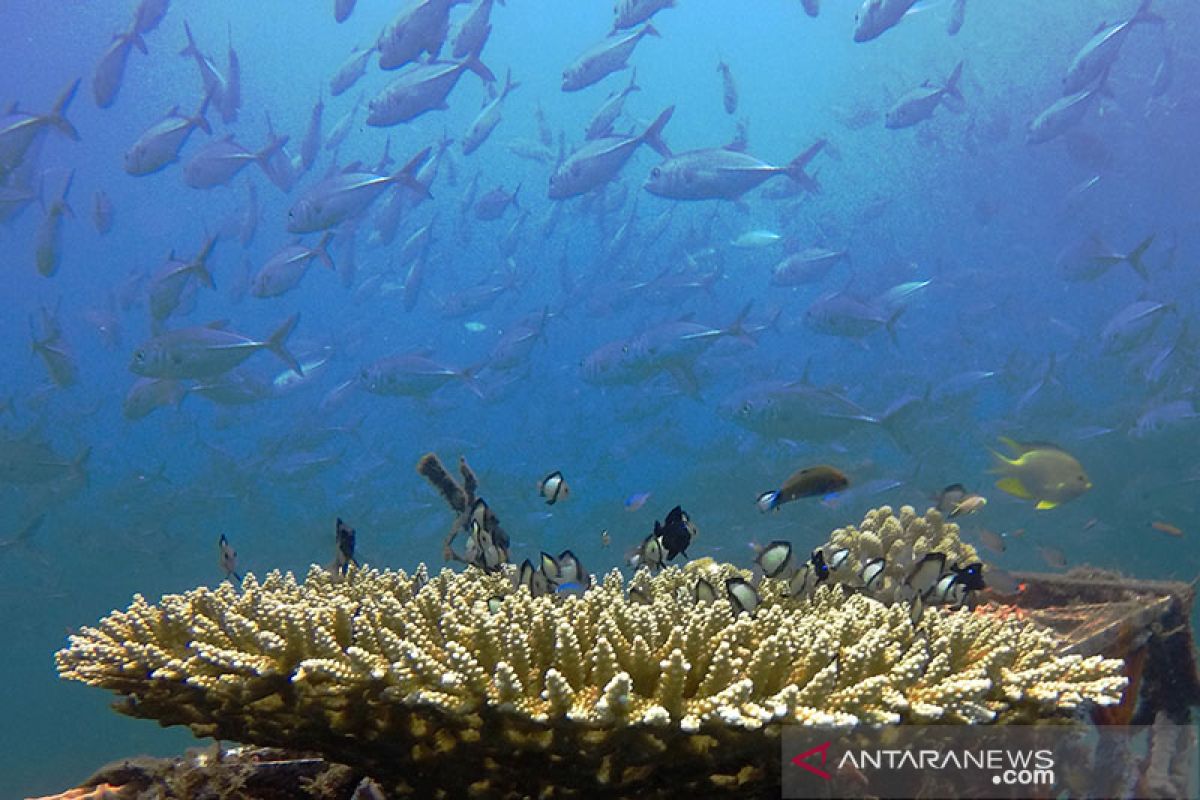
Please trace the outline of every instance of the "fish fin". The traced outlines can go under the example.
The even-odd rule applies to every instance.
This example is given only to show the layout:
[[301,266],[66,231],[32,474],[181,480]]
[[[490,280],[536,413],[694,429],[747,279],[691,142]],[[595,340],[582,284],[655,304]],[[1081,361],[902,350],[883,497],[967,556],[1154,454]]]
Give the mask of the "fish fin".
[[1046,510],[1055,508],[1058,504],[1058,503],[1052,501],[1046,500],[1040,500],[1036,505],[1036,510]]
[[487,83],[493,83],[497,80],[494,74],[480,59],[478,54],[472,54],[467,56],[463,63],[465,67],[473,72]]
[[640,35],[651,35],[655,37],[661,38],[661,35],[658,30],[654,27],[650,21],[647,21],[641,30]]
[[59,97],[54,106],[47,116],[47,120],[74,141],[79,141],[81,137],[76,129],[65,117],[65,112],[72,101],[82,79],[77,79],[68,86]]
[[334,236],[333,231],[326,231],[319,242],[312,251],[312,254],[318,258],[331,270],[335,270],[335,266],[327,249],[329,243],[333,240]]
[[148,55],[148,48],[141,32],[135,29],[126,34],[126,39],[142,53]]
[[204,98],[198,110],[196,115],[192,120],[194,124],[206,133],[211,135],[212,131],[211,127],[206,118],[206,114],[212,98],[212,93],[206,93]]
[[212,275],[207,267],[206,262],[212,251],[217,240],[217,236],[210,236],[206,241],[201,251],[191,265],[191,268],[203,285],[210,289],[215,289],[215,283]]
[[1149,281],[1149,276],[1148,271],[1142,261],[1142,258],[1154,241],[1156,234],[1152,234],[1145,239],[1132,251],[1124,258],[1143,280]]
[[824,139],[820,138],[804,151],[798,155],[782,170],[792,179],[809,189],[815,191],[815,180],[806,174],[806,167],[828,142]]
[[201,58],[203,57],[196,44],[190,28],[190,24],[185,20],[184,25],[187,38],[187,45],[178,54],[183,57],[192,57]]
[[[1025,453],[1029,449],[1010,437],[1000,436],[999,441],[1019,455]],[[1005,458],[1009,463],[1013,463],[1010,459]]]
[[661,137],[662,131],[674,112],[676,106],[672,105],[663,110],[654,121],[641,135],[640,141],[648,145],[664,158],[670,158],[673,154]]
[[[961,77],[964,62],[960,60],[946,80],[941,98],[941,102],[953,111],[961,111],[961,105],[965,100],[959,88],[959,81]],[[947,103],[947,97],[955,99],[956,103]]]
[[287,319],[270,337],[264,345],[292,369],[299,376],[304,377],[303,368],[296,359],[286,348],[285,343],[298,322],[299,314],[298,312]]
[[996,488],[1014,496],[1024,499],[1033,499],[1033,496],[1025,487],[1018,478],[1012,477],[1008,477],[1000,480],[995,483]]
[[397,172],[390,177],[393,181],[404,185],[426,198],[433,199],[429,189],[416,179],[416,172],[424,163],[432,151],[432,147],[426,147],[413,157]]
[[1137,11],[1131,19],[1129,24],[1144,23],[1151,23],[1162,24],[1166,21],[1161,16],[1151,10],[1152,0],[1143,0]]
[[272,135],[265,147],[255,155],[255,159],[263,169],[267,169],[267,163],[289,142],[290,136],[274,136]]

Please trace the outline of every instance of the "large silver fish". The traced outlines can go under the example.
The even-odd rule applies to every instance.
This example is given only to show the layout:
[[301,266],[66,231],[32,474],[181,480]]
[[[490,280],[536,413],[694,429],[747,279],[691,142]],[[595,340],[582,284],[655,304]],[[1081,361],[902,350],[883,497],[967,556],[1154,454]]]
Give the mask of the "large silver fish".
[[134,353],[130,362],[130,370],[136,374],[147,377],[182,379],[201,379],[217,377],[234,368],[260,350],[268,350],[296,372],[302,371],[298,362],[286,348],[286,341],[298,322],[299,314],[289,317],[266,341],[258,341],[227,329],[225,321],[170,331],[147,340]]
[[99,108],[108,108],[114,103],[121,86],[130,51],[135,45],[144,55],[148,52],[145,42],[136,27],[127,32],[115,34],[109,47],[97,65],[92,84],[95,102]]
[[396,69],[417,60],[422,53],[436,54],[441,48],[448,34],[448,21],[450,7],[465,0],[411,0],[398,14],[381,34],[376,43],[376,48],[380,54],[379,67],[385,70]]
[[1071,95],[1086,89],[1106,73],[1116,59],[1129,32],[1135,25],[1150,22],[1161,24],[1164,20],[1149,9],[1153,0],[1143,0],[1136,11],[1130,18],[1118,23],[1101,27],[1076,55],[1069,66],[1063,82],[1063,95]]
[[713,148],[690,151],[673,156],[652,169],[644,188],[651,193],[668,199],[685,200],[726,199],[735,200],[772,177],[785,175],[802,184],[813,186],[813,181],[805,172],[806,167],[825,145],[825,139],[820,139],[785,166],[775,166],[742,152],[723,148]]
[[661,138],[662,131],[674,112],[674,105],[662,111],[652,124],[638,136],[606,137],[588,141],[566,159],[549,178],[549,198],[554,199],[564,199],[583,194],[607,183],[614,178],[640,145],[646,144],[665,158],[670,158],[670,151]]
[[506,74],[506,79],[503,89],[484,106],[472,122],[462,140],[463,154],[468,155],[473,152],[484,143],[501,120],[501,107],[509,93],[521,85],[512,81],[510,69]]
[[270,161],[288,142],[288,136],[274,137],[264,148],[257,152],[250,151],[235,141],[233,133],[222,138],[211,141],[196,152],[183,167],[184,182],[192,188],[205,189],[228,184],[240,171],[254,162],[266,172]]
[[[461,24],[452,44],[451,53],[454,59],[462,59],[470,55],[479,56],[490,34],[492,27],[489,20],[494,0],[479,0]],[[500,4],[504,6],[504,0],[500,0]]]
[[394,174],[386,176],[363,172],[344,172],[331,176],[315,186],[299,199],[289,212],[288,230],[296,234],[324,230],[360,216],[389,187],[401,184],[427,196],[429,191],[416,180],[415,172],[428,156],[432,148],[426,147]]
[[53,127],[77,142],[80,138],[78,132],[65,116],[66,111],[74,97],[80,82],[78,78],[63,91],[50,111],[44,114],[35,114],[18,110],[15,105],[0,117],[0,181],[22,164],[27,152],[40,133]]
[[608,75],[626,68],[628,59],[639,41],[646,35],[661,36],[651,23],[647,23],[636,32],[613,35],[595,45],[583,54],[562,73],[562,91],[577,91],[597,83]]
[[330,82],[331,95],[338,96],[352,87],[365,73],[368,61],[374,50],[370,49],[356,48],[333,76]]
[[429,111],[446,107],[446,99],[465,70],[471,70],[486,82],[495,82],[495,76],[476,56],[472,55],[459,62],[436,62],[415,65],[404,71],[368,103],[367,125],[385,127],[409,121]]
[[189,117],[179,113],[178,107],[173,108],[165,118],[148,129],[124,155],[124,170],[132,176],[145,176],[158,171],[179,159],[179,153],[193,131],[197,128],[211,134],[211,128],[205,117],[211,98],[207,94],[195,116]]
[[863,42],[872,40],[901,21],[911,8],[916,4],[917,0],[864,0],[855,17],[854,42]]
[[931,117],[937,107],[945,102],[951,108],[947,98],[960,102],[964,101],[958,87],[963,65],[960,60],[943,84],[939,85],[929,81],[901,96],[887,112],[885,118],[885,127],[892,129],[908,127]]

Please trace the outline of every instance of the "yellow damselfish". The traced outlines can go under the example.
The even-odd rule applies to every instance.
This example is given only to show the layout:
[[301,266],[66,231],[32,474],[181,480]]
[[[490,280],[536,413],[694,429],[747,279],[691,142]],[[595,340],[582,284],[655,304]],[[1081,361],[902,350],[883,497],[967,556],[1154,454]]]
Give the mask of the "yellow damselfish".
[[1050,509],[1082,495],[1092,488],[1092,484],[1081,464],[1074,456],[1055,445],[1043,442],[1021,443],[1001,436],[1001,442],[1015,454],[1012,458],[993,450],[991,451],[997,462],[993,472],[1004,476],[994,484],[1002,491],[1023,499],[1034,500],[1038,510]]

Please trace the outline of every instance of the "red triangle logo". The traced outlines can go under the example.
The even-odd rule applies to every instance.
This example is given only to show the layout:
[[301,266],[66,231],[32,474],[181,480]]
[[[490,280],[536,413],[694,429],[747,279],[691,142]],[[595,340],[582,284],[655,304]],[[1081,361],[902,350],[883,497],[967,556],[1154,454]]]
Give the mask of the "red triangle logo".
[[793,764],[818,776],[826,780],[831,780],[831,774],[809,763],[807,759],[815,754],[820,754],[820,762],[822,766],[826,763],[831,742],[825,742],[806,751],[792,758],[791,760]]

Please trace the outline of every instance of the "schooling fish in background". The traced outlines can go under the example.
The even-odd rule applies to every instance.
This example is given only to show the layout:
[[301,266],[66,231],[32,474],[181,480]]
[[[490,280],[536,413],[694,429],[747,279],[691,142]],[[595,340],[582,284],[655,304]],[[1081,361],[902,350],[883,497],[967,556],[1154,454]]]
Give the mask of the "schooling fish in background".
[[75,141],[80,141],[79,133],[65,117],[66,111],[74,97],[80,82],[78,78],[63,91],[50,111],[44,114],[35,114],[17,110],[15,105],[0,116],[0,181],[22,164],[30,148],[42,132],[52,127]]
[[537,486],[539,495],[545,498],[546,505],[553,505],[559,500],[569,496],[570,490],[561,472],[556,470],[539,481]]
[[210,135],[212,130],[205,116],[212,96],[206,94],[196,114],[190,118],[181,114],[176,106],[163,119],[144,132],[129,150],[124,155],[124,169],[126,173],[135,176],[144,176],[154,173],[179,160],[179,154],[194,129],[199,128]]
[[376,95],[368,104],[367,126],[387,127],[410,121],[427,112],[447,107],[447,98],[464,72],[470,70],[486,83],[494,83],[496,78],[489,68],[473,55],[460,62],[437,62],[416,65],[403,72]]
[[115,101],[121,86],[130,51],[135,46],[144,54],[148,54],[148,49],[134,20],[134,26],[127,32],[115,34],[109,47],[97,65],[92,84],[94,97],[97,106],[102,109],[110,107]]
[[270,257],[252,280],[250,290],[252,295],[259,298],[277,297],[298,286],[313,261],[318,259],[332,272],[336,271],[334,263],[328,252],[327,248],[334,235],[331,231],[326,231],[315,247],[308,247],[298,243],[285,246]]
[[1043,143],[1064,134],[1080,122],[1090,107],[1092,99],[1098,94],[1104,91],[1107,78],[1107,71],[1096,79],[1095,83],[1074,93],[1058,99],[1033,119],[1028,126],[1025,142],[1029,145]]
[[332,96],[339,96],[353,86],[365,73],[369,59],[375,50],[356,47],[330,80],[330,91]]
[[855,26],[853,38],[855,42],[865,42],[876,38],[890,28],[898,24],[917,2],[917,0],[864,0],[855,16]]
[[762,493],[756,500],[756,504],[760,511],[765,512],[778,509],[782,504],[803,498],[828,495],[840,491],[849,485],[849,479],[840,471],[828,465],[818,465],[796,471],[786,479],[780,489]]
[[356,0],[334,0],[334,17],[336,22],[340,24],[346,21],[352,13],[356,4]]
[[270,160],[276,156],[289,141],[287,136],[273,138],[258,152],[251,152],[235,141],[233,133],[222,138],[211,141],[196,151],[184,166],[183,171],[184,182],[192,188],[207,189],[227,184],[243,169],[251,163],[256,163],[266,172],[269,168]]
[[642,28],[635,32],[612,35],[589,49],[564,70],[562,76],[562,91],[569,92],[581,90],[598,82],[608,75],[624,69],[628,66],[627,61],[639,41],[648,34],[659,38],[660,34],[648,21]]
[[957,34],[963,25],[965,17],[965,4],[966,0],[952,0],[951,9],[948,16],[946,28],[948,35],[953,36]]
[[218,543],[218,565],[224,571],[226,578],[234,578],[238,584],[242,584],[242,577],[237,571],[237,556],[236,552],[229,543],[225,535],[221,533]]
[[1048,566],[1058,569],[1063,569],[1067,567],[1068,563],[1067,559],[1063,551],[1057,548],[1046,546],[1037,546],[1036,548],[1039,554]]
[[228,123],[236,120],[236,108],[232,109],[232,116],[227,115],[227,95],[229,88],[226,80],[209,57],[201,53],[195,41],[187,21],[184,24],[187,40],[186,46],[180,51],[179,55],[186,58],[190,57],[194,59],[199,69],[206,97],[210,98],[217,106],[222,115],[223,122]]
[[961,483],[956,483],[947,486],[935,496],[935,507],[944,514],[950,517],[974,513],[981,509],[987,502],[986,498],[981,495],[967,491]]
[[774,166],[743,152],[721,148],[711,148],[689,151],[670,157],[652,170],[643,188],[650,193],[664,198],[677,200],[738,199],[770,178],[785,175],[806,186],[814,186],[813,180],[804,170],[825,145],[825,139],[820,139],[785,166]]
[[522,84],[512,81],[511,68],[506,74],[505,84],[499,93],[494,95],[484,106],[468,128],[462,140],[462,147],[464,155],[469,155],[480,147],[488,138],[501,120],[501,110],[503,102],[509,94]]
[[157,323],[164,321],[174,313],[179,306],[182,293],[193,277],[208,289],[215,289],[215,283],[207,264],[217,240],[215,236],[210,236],[205,242],[197,255],[189,261],[179,259],[172,250],[165,263],[150,276],[147,286],[147,298],[152,320]]
[[1033,500],[1039,510],[1050,509],[1082,495],[1093,487],[1082,466],[1075,457],[1055,445],[1046,443],[1020,443],[1002,436],[1001,441],[1014,452],[1015,457],[1009,457],[992,450],[996,463],[993,472],[1004,476],[995,483],[998,489],[1022,499]]
[[315,162],[322,143],[322,134],[321,129],[324,107],[323,97],[319,96],[318,100],[312,109],[305,135],[302,141],[300,155],[303,172],[309,171]]
[[614,9],[614,21],[612,33],[634,27],[647,21],[660,10],[676,7],[676,0],[617,0]]
[[931,117],[938,106],[944,104],[951,110],[964,101],[958,86],[964,62],[959,61],[944,83],[939,85],[927,80],[921,86],[909,91],[899,98],[885,115],[885,127],[892,129],[909,127]]
[[670,151],[661,137],[662,131],[674,112],[675,106],[668,106],[640,135],[622,136],[610,136],[589,140],[563,160],[549,178],[548,195],[551,199],[560,200],[587,193],[612,181],[630,159],[640,145],[646,144],[665,158],[670,158]]
[[222,121],[227,124],[236,121],[241,104],[241,79],[240,62],[232,42],[232,28],[230,23],[227,27],[228,37],[228,65],[226,90],[221,97],[218,107],[222,115]]
[[[461,24],[451,44],[451,56],[456,59],[461,59],[470,55],[479,56],[491,33],[490,15],[493,5],[493,0],[478,0]],[[499,0],[500,4],[505,5],[504,0]]]
[[329,568],[330,572],[342,576],[346,575],[351,564],[358,568],[359,564],[355,558],[356,530],[345,524],[341,518],[337,518],[335,533],[335,557]]
[[286,350],[286,341],[298,322],[299,313],[287,319],[266,341],[256,341],[238,333],[226,329],[226,321],[220,321],[204,326],[196,326],[169,331],[145,341],[133,354],[129,368],[133,373],[147,377],[186,379],[199,379],[216,377],[234,368],[260,350],[269,350],[297,373],[302,371],[298,361]]
[[66,200],[73,181],[74,169],[68,175],[59,196],[53,200],[46,209],[43,219],[36,233],[35,246],[35,261],[39,274],[45,277],[52,277],[57,271],[61,262],[62,223],[66,215],[75,216],[74,212]]
[[426,146],[397,172],[389,176],[357,171],[346,171],[329,177],[307,191],[289,211],[288,230],[293,233],[309,233],[327,229],[361,216],[391,185],[402,184],[426,195],[429,191],[415,180],[415,172],[432,150]]
[[1115,61],[1129,32],[1135,25],[1145,23],[1164,24],[1164,19],[1150,10],[1152,0],[1142,0],[1136,12],[1129,18],[1116,24],[1100,27],[1093,36],[1073,58],[1063,82],[1063,95],[1070,95],[1083,90],[1107,72]]
[[624,89],[611,93],[590,120],[585,130],[585,140],[599,139],[613,135],[612,127],[623,110],[624,103],[629,94],[642,89],[636,82],[637,71],[635,67],[631,72],[630,80]]

